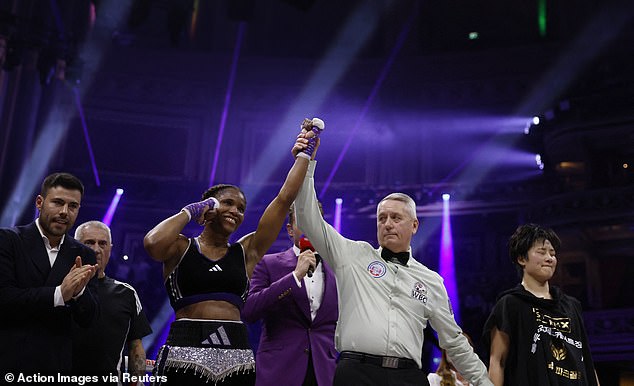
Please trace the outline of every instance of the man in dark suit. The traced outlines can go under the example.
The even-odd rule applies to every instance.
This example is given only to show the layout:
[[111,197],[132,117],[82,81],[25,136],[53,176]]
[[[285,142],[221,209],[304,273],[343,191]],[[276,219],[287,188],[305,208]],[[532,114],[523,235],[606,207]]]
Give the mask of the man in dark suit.
[[68,173],[53,173],[43,181],[41,191],[35,201],[39,214],[37,219],[29,225],[0,229],[0,308],[3,314],[0,320],[0,373],[12,372],[17,377],[19,372],[26,373],[54,374],[70,372],[72,361],[72,320],[83,326],[88,326],[95,320],[98,313],[98,303],[87,283],[95,276],[96,264],[94,252],[67,234],[77,217],[84,189],[80,180]]
[[249,293],[243,312],[244,319],[250,323],[262,319],[262,331],[256,358],[256,386],[270,385],[332,385],[336,363],[337,354],[334,345],[334,336],[338,313],[337,292],[335,278],[331,269],[310,250],[300,251],[301,230],[297,229],[294,213],[294,206],[291,206],[287,228],[289,236],[294,242],[293,247],[281,253],[265,255],[255,268],[251,281]]

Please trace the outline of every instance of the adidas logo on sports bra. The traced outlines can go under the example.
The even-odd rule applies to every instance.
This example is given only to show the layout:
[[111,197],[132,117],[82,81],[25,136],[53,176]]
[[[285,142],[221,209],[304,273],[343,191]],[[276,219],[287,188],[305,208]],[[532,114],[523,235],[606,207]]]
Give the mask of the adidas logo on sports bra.
[[209,271],[213,271],[218,272],[223,271],[221,267],[218,265],[217,265],[213,266],[213,267],[209,269]]

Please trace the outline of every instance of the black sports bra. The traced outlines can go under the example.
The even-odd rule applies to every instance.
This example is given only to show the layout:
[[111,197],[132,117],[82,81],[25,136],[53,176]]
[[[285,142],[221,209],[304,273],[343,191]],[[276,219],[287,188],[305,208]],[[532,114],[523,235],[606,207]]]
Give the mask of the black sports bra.
[[216,261],[212,261],[201,253],[198,238],[189,239],[189,246],[178,264],[165,281],[166,288],[172,307],[176,311],[188,305],[208,300],[220,300],[229,302],[241,310],[246,300],[249,286],[249,281],[246,271],[246,264],[242,244],[236,243],[230,245],[225,255]]

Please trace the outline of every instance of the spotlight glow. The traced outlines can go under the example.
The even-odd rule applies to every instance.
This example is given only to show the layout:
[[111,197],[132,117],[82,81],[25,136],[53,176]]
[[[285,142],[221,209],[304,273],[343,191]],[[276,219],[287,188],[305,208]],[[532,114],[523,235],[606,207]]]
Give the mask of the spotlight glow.
[[538,116],[534,116],[532,119],[532,123],[535,125],[539,125],[540,123],[540,118]]
[[123,193],[123,189],[119,188],[116,191],[115,195],[114,195],[108,208],[106,213],[103,218],[102,221],[104,223],[108,226],[110,226],[113,217],[119,203],[121,197]]
[[[279,123],[278,127],[268,139],[266,146],[260,151],[260,156],[241,183],[248,184],[259,181],[266,181],[274,170],[286,158],[280,150],[280,143],[290,143],[289,128],[298,127],[298,117],[305,117],[307,113],[321,105],[329,97],[332,90],[338,83],[356,57],[358,52],[362,49],[373,34],[383,10],[372,2],[360,2],[356,9],[348,18],[335,40],[317,66],[293,104]],[[245,193],[249,200],[254,200],[260,194],[260,188],[252,188],[246,187]],[[326,121],[328,125],[328,116],[321,116]]]
[[[14,185],[13,192],[6,202],[0,218],[0,226],[13,226],[26,207],[32,204],[31,196],[45,176],[51,161],[62,140],[66,139],[66,135],[70,125],[70,121],[74,116],[74,111],[69,112],[67,106],[63,103],[57,103],[44,119],[41,132],[36,139],[34,148],[31,152],[32,156],[25,157],[25,164],[17,181]],[[88,66],[84,72],[82,79],[83,90],[88,89],[94,78],[94,74],[100,63],[104,53],[109,51],[104,45],[104,40],[101,33],[93,33],[80,49],[78,57],[89,58],[88,62],[95,65]],[[127,17],[132,2],[102,2],[99,11],[108,17],[94,18],[95,9],[91,4],[91,14],[89,22],[94,22],[96,30],[114,31],[122,20]],[[94,176],[99,187],[98,175]],[[52,6],[57,2],[51,2]]]
[[241,22],[238,26],[238,30],[232,58],[232,60],[228,82],[224,100],[223,108],[221,116],[214,154],[212,166],[209,179],[209,184],[211,187],[214,183],[219,157],[221,146],[223,139],[230,104],[236,76],[239,55],[246,31],[246,22]]
[[87,125],[81,100],[80,92],[78,88],[74,86],[73,91],[75,98],[75,102],[76,106],[82,125],[83,132],[91,163],[93,173],[95,180],[96,186],[100,186],[100,180],[97,167],[89,134]]
[[456,280],[454,258],[450,212],[450,204],[449,197],[444,199],[445,195],[450,196],[447,194],[443,194],[443,205],[442,227],[440,253],[439,272],[443,279],[453,310],[456,322],[460,323],[459,297]]
[[441,195],[443,196],[442,197],[443,201],[448,201],[450,198],[450,194],[446,193]]
[[355,124],[350,132],[347,140],[320,192],[319,197],[324,196],[341,163],[354,139],[358,139],[355,134],[365,121],[365,118],[376,96],[379,92],[401,48],[404,44],[406,40],[414,20],[416,13],[412,13],[402,28],[397,38],[395,46],[391,50],[390,54],[373,86],[373,87],[365,102],[363,109],[357,119]]
[[152,358],[156,358],[158,351],[167,339],[171,323],[175,320],[175,315],[168,299],[166,299],[160,309],[151,322],[152,333],[144,337],[142,340],[143,347],[147,347],[146,352],[148,352],[148,357]]
[[538,26],[539,34],[541,37],[545,37],[547,32],[547,7],[546,0],[539,0],[538,3],[538,17],[537,22]]
[[335,212],[334,223],[334,227],[337,231],[337,232],[341,233],[341,215],[343,199],[341,198],[336,198],[335,203]]
[[544,169],[544,164],[543,162],[540,154],[536,154],[535,157],[535,161],[539,169],[542,170]]

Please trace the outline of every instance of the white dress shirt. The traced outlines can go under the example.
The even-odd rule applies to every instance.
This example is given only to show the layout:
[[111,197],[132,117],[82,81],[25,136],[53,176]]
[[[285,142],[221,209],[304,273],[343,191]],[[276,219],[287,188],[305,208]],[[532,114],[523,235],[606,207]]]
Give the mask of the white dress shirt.
[[[52,247],[48,238],[43,232],[41,227],[39,223],[39,217],[35,221],[38,230],[43,240],[48,255],[49,261],[51,268],[52,268],[56,260],[61,247],[65,240],[65,233],[62,237],[58,246],[56,247]],[[61,291],[61,284],[55,288],[54,297],[54,306],[56,307],[65,305]],[[80,296],[84,293],[85,287],[76,295],[72,298],[75,299]]]
[[[319,263],[315,268],[312,277],[304,276],[303,281],[308,296],[311,314],[311,320],[315,319],[316,314],[320,307],[323,298],[324,286],[324,279],[323,264]],[[300,253],[300,249],[294,245],[293,249],[297,257]],[[293,275],[297,284],[301,288],[302,286],[302,282],[298,280],[293,271]]]

